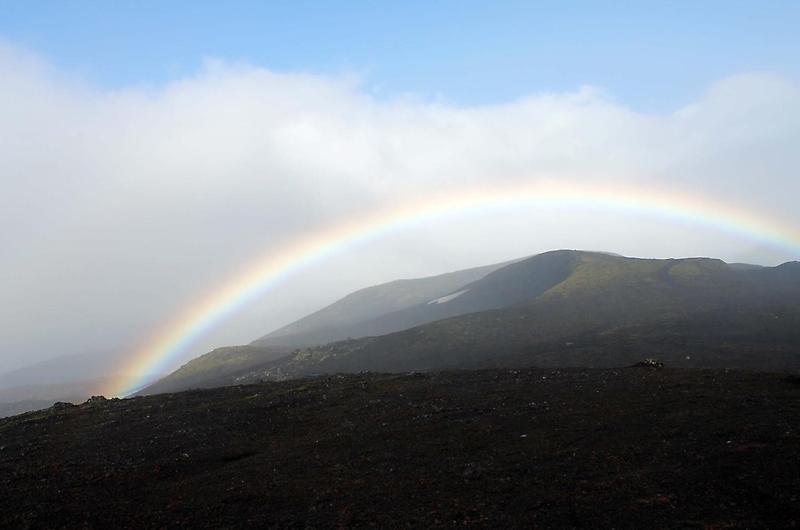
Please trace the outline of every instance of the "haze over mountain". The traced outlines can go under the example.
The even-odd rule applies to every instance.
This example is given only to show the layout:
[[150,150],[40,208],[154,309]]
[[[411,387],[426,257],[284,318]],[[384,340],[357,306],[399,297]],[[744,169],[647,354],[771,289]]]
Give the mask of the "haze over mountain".
[[24,385],[45,384],[60,384],[77,382],[106,377],[112,372],[118,363],[117,359],[106,351],[61,356],[4,373],[0,373],[0,389],[11,388]]
[[[760,233],[716,220],[717,202],[787,229],[798,225],[800,89],[795,76],[778,72],[754,73],[747,67],[715,72],[692,88],[691,94],[656,111],[636,107],[592,76],[558,88],[548,82],[522,87],[516,95],[479,106],[428,93],[409,96],[402,90],[376,94],[370,81],[339,72],[317,72],[241,62],[248,54],[204,62],[153,86],[147,81],[113,89],[95,85],[75,71],[0,35],[0,132],[2,256],[0,294],[4,301],[0,337],[0,372],[70,352],[104,348],[116,354],[152,335],[180,312],[258,258],[356,215],[385,211],[398,203],[425,204],[433,193],[447,196],[471,187],[486,190],[550,182],[580,186],[673,191],[709,204],[700,216],[629,211],[593,203],[508,207],[444,217],[386,232],[287,275],[282,283],[189,348],[181,359],[189,359],[217,345],[240,343],[290,322],[358,287],[412,274],[423,275],[505,260],[521,252],[540,252],[555,248],[610,248],[629,255],[657,257],[707,254],[730,260],[771,264],[798,258],[796,247],[775,245]],[[510,73],[537,70],[520,63]]]
[[[145,393],[337,372],[429,370],[494,366],[625,366],[647,357],[658,356],[673,366],[783,370],[800,368],[800,262],[791,262],[775,267],[759,267],[707,258],[693,258],[660,260],[631,258],[605,253],[566,250],[550,252],[508,263],[437,278],[392,283],[359,291],[335,304],[248,345],[216,350],[184,365],[174,373],[146,389]],[[403,299],[403,285],[416,297],[425,292],[425,299],[398,309],[392,304],[375,305],[376,294],[390,292]],[[348,334],[352,339],[322,344],[336,333],[324,324],[332,315],[345,324],[338,332]],[[286,329],[306,331],[306,335],[285,333]],[[448,289],[420,289],[438,284]],[[471,281],[469,274],[485,274]],[[364,308],[380,308],[375,315]]]
[[385,333],[405,329],[404,321],[394,320],[391,316],[399,313],[413,316],[413,309],[446,296],[458,289],[508,264],[501,263],[424,278],[398,280],[356,291],[340,300],[293,323],[272,332],[246,346],[221,347],[188,363],[176,372],[185,384],[196,381],[201,383],[210,377],[219,377],[242,369],[253,364],[281,358],[295,348],[319,345],[341,339],[369,335],[380,329]]
[[47,407],[58,401],[80,402],[108,387],[107,383],[121,377],[117,372],[119,363],[117,358],[107,352],[94,352],[78,355],[67,355],[32,364],[23,368],[0,374],[0,417]]
[[270,333],[252,343],[261,346],[294,347],[316,345],[352,337],[379,334],[402,329],[403,324],[398,324],[392,316],[406,309],[430,302],[450,294],[456,289],[480,279],[495,270],[503,267],[509,263],[500,263],[419,279],[403,279],[359,290],[330,305],[299,320]]

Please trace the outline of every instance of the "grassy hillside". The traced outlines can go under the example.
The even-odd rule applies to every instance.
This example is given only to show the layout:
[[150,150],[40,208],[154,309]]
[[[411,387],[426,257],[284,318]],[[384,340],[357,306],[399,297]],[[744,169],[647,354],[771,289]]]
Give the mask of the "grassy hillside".
[[215,381],[235,378],[237,374],[285,356],[290,353],[288,349],[277,347],[268,347],[255,345],[234,346],[218,348],[186,363],[178,369],[146,389],[148,393],[168,392],[177,391],[188,388],[201,388],[215,385]]

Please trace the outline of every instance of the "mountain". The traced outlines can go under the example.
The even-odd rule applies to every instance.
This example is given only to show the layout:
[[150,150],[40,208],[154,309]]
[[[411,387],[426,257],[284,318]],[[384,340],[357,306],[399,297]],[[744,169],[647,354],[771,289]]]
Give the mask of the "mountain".
[[[221,376],[204,374],[192,383],[197,386],[213,386],[298,377],[324,373],[372,371],[394,372],[501,366],[585,366],[604,367],[625,366],[647,357],[658,356],[673,366],[788,370],[800,368],[800,263],[792,262],[776,267],[744,267],[709,258],[639,259],[604,253],[565,250],[549,252],[507,264],[443,296],[381,316],[361,325],[363,329],[375,329],[392,319],[401,330],[296,350],[289,355],[233,370]],[[146,391],[151,392],[188,388],[171,376]]]
[[62,405],[0,421],[0,528],[387,528],[792,528],[800,518],[800,377],[740,371],[624,368],[620,369],[514,369],[402,374],[356,374],[200,390],[125,399],[93,399],[75,406]]
[[430,293],[414,304],[398,310],[373,317],[360,323],[349,337],[378,336],[414,327],[422,324],[455,316],[518,305],[535,298],[562,281],[570,274],[576,262],[576,256],[568,252],[544,254],[506,264],[495,269],[476,280],[451,287],[438,293]]
[[291,354],[291,350],[285,347],[267,347],[254,344],[218,348],[189,361],[173,372],[138,393],[157,393],[178,391],[190,388],[199,388],[217,385],[215,381],[226,381],[240,373],[250,370]]
[[118,356],[111,355],[108,351],[97,351],[97,352],[63,355],[35,363],[4,373],[0,373],[0,389],[19,387],[30,385],[56,385],[68,383],[79,383],[90,380],[106,377],[117,368],[120,363]]
[[166,392],[187,388],[207,386],[207,382],[225,378],[251,367],[280,358],[299,348],[316,346],[348,338],[388,333],[400,330],[441,317],[436,311],[428,313],[424,310],[428,302],[439,300],[514,262],[505,262],[417,279],[402,279],[359,290],[320,310],[258,339],[248,345],[218,348],[190,361],[149,388],[148,392]]
[[509,264],[506,262],[417,279],[403,279],[359,290],[330,305],[295,322],[268,334],[253,342],[253,346],[268,346],[280,348],[292,348],[312,346],[349,338],[397,331],[403,328],[394,317],[383,318],[449,295],[462,288]]

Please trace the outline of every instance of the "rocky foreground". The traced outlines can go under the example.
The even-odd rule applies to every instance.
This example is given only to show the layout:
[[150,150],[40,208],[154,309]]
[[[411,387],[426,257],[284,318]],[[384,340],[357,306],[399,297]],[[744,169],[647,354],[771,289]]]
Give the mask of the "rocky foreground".
[[109,528],[172,527],[448,527],[452,526],[638,528],[774,528],[800,525],[800,378],[780,374],[631,368],[616,370],[515,370],[393,375],[347,375],[117,400],[94,399],[78,406],[62,405],[0,421],[0,527]]

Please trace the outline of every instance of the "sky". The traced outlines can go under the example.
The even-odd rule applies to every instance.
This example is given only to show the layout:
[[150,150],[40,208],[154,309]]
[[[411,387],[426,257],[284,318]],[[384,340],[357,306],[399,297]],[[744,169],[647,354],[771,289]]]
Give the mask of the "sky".
[[157,86],[195,73],[207,57],[252,64],[276,71],[334,75],[349,74],[363,76],[363,90],[386,99],[405,93],[462,105],[502,103],[539,91],[571,91],[583,85],[603,87],[618,100],[639,110],[668,111],[698,98],[712,81],[743,72],[778,72],[796,79],[800,71],[796,55],[800,39],[796,29],[800,11],[797,1],[616,1],[482,2],[467,0],[444,2],[415,1],[397,2],[342,1],[248,2],[170,1],[145,0],[130,2],[5,0],[0,18],[0,37],[41,54],[55,66],[103,87]]
[[[546,179],[574,184],[665,188],[716,200],[767,216],[793,230],[800,225],[795,199],[800,195],[800,39],[798,2],[400,2],[225,2],[6,2],[0,20],[0,201],[0,373],[56,356],[102,352],[121,358],[173,316],[257,258],[350,216],[473,186],[498,186]],[[179,362],[221,345],[246,343],[360,287],[401,277],[413,277],[506,260],[555,248],[589,248],[649,257],[704,255],[771,265],[799,257],[794,250],[684,221],[596,208],[517,208],[450,217],[396,231],[351,247],[293,274],[187,349]]]

